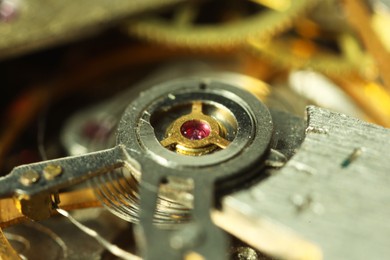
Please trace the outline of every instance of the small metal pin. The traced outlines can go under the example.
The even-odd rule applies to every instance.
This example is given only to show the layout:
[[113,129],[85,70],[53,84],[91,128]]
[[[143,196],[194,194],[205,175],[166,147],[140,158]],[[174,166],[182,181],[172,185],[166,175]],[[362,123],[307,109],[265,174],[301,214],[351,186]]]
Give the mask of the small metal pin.
[[59,193],[57,192],[51,195],[53,196],[51,196],[52,204],[53,208],[58,208],[58,206],[60,203],[61,202]]
[[348,167],[349,165],[359,157],[360,157],[363,152],[363,149],[361,148],[357,148],[355,149],[354,149],[352,153],[341,163],[341,167],[344,168]]
[[22,173],[22,174],[19,179],[19,181],[22,185],[27,186],[29,186],[35,183],[39,180],[40,176],[39,173],[33,170],[29,170],[27,171]]
[[62,174],[62,167],[59,165],[54,165],[50,164],[45,167],[43,171],[44,177],[48,180],[52,180]]

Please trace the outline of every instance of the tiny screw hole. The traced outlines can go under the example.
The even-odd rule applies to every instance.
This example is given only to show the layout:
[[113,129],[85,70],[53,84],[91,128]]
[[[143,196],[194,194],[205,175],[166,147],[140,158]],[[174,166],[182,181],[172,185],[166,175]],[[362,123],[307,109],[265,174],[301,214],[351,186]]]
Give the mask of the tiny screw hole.
[[161,180],[161,184],[168,184],[169,182],[169,180],[165,177]]

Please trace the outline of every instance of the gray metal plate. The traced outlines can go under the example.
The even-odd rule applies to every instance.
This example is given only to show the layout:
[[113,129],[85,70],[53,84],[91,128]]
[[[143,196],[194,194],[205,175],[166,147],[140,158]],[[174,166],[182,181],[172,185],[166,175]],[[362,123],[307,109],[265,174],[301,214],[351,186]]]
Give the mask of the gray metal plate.
[[[216,223],[232,233],[258,247],[269,254],[288,259],[356,259],[384,259],[390,255],[390,224],[388,220],[390,215],[390,130],[343,115],[315,107],[307,107],[308,125],[304,142],[296,155],[279,171],[269,178],[246,190],[226,197],[223,201],[224,212],[216,214]],[[240,229],[240,224],[248,226],[252,236],[245,234],[245,229]],[[235,219],[236,225],[230,222],[230,226],[223,224],[227,219]]]

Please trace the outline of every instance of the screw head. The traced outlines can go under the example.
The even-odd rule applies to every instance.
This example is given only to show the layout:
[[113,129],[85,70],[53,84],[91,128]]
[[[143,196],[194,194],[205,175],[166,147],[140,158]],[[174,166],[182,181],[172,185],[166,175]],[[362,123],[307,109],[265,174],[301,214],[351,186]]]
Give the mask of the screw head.
[[59,165],[48,164],[43,170],[43,172],[45,179],[50,180],[52,180],[62,174],[62,167]]
[[20,177],[19,180],[20,183],[25,186],[29,186],[35,183],[39,180],[40,176],[38,172],[33,170],[28,170],[24,172],[23,172]]

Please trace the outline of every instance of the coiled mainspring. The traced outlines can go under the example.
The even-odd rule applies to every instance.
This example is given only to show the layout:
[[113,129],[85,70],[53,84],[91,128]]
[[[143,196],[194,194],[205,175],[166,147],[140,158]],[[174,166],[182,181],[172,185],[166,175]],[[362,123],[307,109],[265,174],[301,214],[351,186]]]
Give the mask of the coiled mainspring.
[[[139,220],[139,196],[138,192],[139,182],[133,173],[126,169],[121,169],[93,178],[91,181],[97,197],[108,210],[119,217],[130,222],[137,223]],[[154,220],[156,224],[175,224],[188,221],[190,214],[190,209],[180,203],[160,195],[157,201]],[[160,187],[154,187],[157,189]]]

